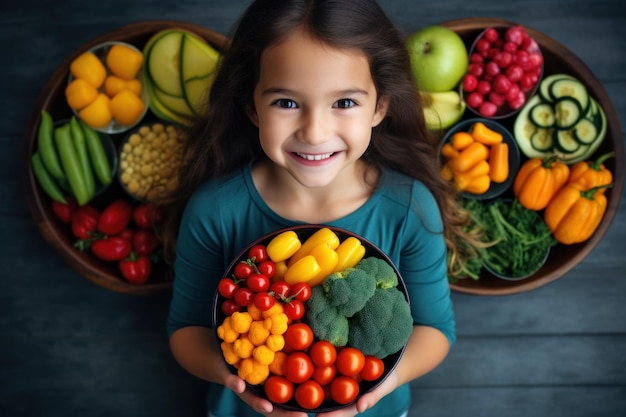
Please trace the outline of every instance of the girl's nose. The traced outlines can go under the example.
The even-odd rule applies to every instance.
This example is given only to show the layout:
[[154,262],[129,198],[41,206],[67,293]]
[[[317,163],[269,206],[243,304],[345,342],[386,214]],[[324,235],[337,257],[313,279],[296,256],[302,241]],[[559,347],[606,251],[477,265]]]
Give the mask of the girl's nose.
[[313,145],[319,144],[328,140],[330,129],[330,122],[323,111],[308,110],[310,111],[305,112],[302,118],[300,127],[298,133],[298,139]]

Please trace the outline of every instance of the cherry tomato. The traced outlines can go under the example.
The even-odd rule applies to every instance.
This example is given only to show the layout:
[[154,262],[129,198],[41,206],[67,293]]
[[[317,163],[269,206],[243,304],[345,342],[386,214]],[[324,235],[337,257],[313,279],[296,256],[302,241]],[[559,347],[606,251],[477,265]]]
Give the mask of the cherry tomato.
[[364,366],[359,375],[360,375],[363,380],[373,381],[381,377],[384,371],[385,367],[383,360],[374,356],[366,355],[364,359]]
[[346,376],[342,376],[340,375],[331,382],[330,389],[332,399],[338,403],[343,404],[347,404],[355,400],[359,392],[359,385],[357,381],[353,378]]
[[324,340],[319,340],[312,344],[310,349],[309,354],[313,362],[317,366],[329,366],[334,364],[337,358],[337,351],[335,346],[328,341]]
[[314,365],[309,356],[303,352],[300,351],[289,354],[285,359],[284,368],[284,376],[290,381],[297,384],[303,383],[312,377],[314,370]]
[[239,287],[231,278],[225,277],[220,280],[218,284],[218,291],[221,296],[228,299],[233,298],[235,292]]
[[128,258],[120,260],[118,266],[120,271],[126,280],[133,284],[140,285],[145,284],[150,276],[152,265],[150,259],[146,256],[140,256],[136,257],[134,254]]
[[236,304],[242,307],[248,306],[253,300],[255,295],[249,288],[245,287],[239,287],[234,293],[233,298]]
[[52,200],[51,205],[52,209],[55,214],[63,223],[68,224],[70,223],[72,215],[78,208],[78,204],[74,198],[67,196],[66,197],[67,204],[62,203]]
[[305,307],[302,301],[294,299],[294,300],[289,301],[283,305],[284,313],[293,321],[300,320],[304,315],[305,311]]
[[260,263],[257,267],[260,273],[264,274],[265,275],[269,278],[273,278],[276,272],[276,264],[272,261],[268,259]]
[[288,380],[282,376],[272,375],[264,382],[264,389],[267,396],[269,400],[275,403],[279,404],[283,404],[289,401],[293,396],[294,392],[294,388],[293,383]]
[[123,199],[117,199],[108,204],[101,213],[99,217],[97,227],[98,231],[107,235],[115,235],[119,233],[128,226],[132,218],[133,207],[130,201]]
[[307,380],[297,387],[295,391],[295,395],[296,401],[302,408],[309,409],[313,409],[317,408],[321,405],[324,400],[324,389],[318,383],[313,380]]
[[133,208],[132,217],[135,224],[140,228],[149,229],[153,227],[155,223],[160,217],[157,208],[151,205],[147,204],[138,204]]
[[127,227],[115,236],[118,237],[125,239],[132,242],[134,236],[137,231],[135,228],[131,227]]
[[76,209],[71,218],[71,229],[74,236],[79,239],[85,240],[93,238],[99,235],[96,231],[99,216],[99,212],[93,207],[89,205],[85,205]]
[[292,286],[291,292],[291,296],[295,299],[299,300],[303,302],[307,301],[310,297],[312,292],[311,286],[305,282],[298,282]]
[[133,250],[139,255],[146,255],[148,256],[152,254],[158,249],[161,244],[161,242],[154,230],[150,229],[140,229],[133,235],[132,240]]
[[328,366],[316,366],[312,378],[318,383],[323,386],[330,384],[337,374],[337,370],[335,365],[330,365]]
[[122,238],[113,236],[111,237],[96,240],[91,243],[91,252],[100,259],[107,261],[119,261],[124,259],[130,255],[132,250],[131,242]]
[[251,273],[246,280],[246,284],[248,288],[257,293],[261,292],[265,292],[269,290],[270,285],[270,281],[268,277],[262,274],[258,273]]
[[254,267],[246,262],[244,261],[240,261],[242,262],[237,263],[234,269],[234,274],[236,278],[240,279],[244,279],[248,278],[251,274],[255,272]]
[[275,298],[279,300],[284,299],[282,298],[287,298],[291,289],[291,285],[285,281],[275,281],[277,282],[272,283],[270,287],[270,291],[273,293]]
[[251,247],[248,252],[248,258],[253,262],[257,263],[257,264],[267,260],[268,258],[269,260],[268,255],[265,246],[260,244],[258,244]]
[[259,292],[254,295],[253,301],[256,307],[261,311],[266,311],[270,309],[275,303],[275,299],[267,292]]
[[290,325],[287,329],[284,335],[285,342],[295,349],[298,350],[306,350],[313,343],[314,337],[313,331],[309,325],[303,322],[299,322]]
[[222,302],[221,306],[221,310],[226,316],[230,316],[231,315],[235,312],[240,311],[241,307],[232,299],[227,299]]
[[359,350],[355,348],[351,347],[347,347],[340,349],[337,355],[336,365],[338,370],[340,374],[351,377],[357,375],[363,369],[364,365],[365,357],[363,353]]

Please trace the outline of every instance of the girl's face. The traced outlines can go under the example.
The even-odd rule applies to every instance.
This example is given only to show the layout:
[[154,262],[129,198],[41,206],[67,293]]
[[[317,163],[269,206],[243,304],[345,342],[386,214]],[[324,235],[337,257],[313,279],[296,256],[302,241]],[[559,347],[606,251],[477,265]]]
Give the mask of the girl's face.
[[372,128],[380,123],[385,116],[388,102],[385,97],[378,99],[367,58],[360,50],[335,49],[311,38],[304,32],[298,30],[284,41],[265,50],[261,58],[259,80],[254,91],[254,107],[250,116],[254,124],[258,126],[261,146],[269,158],[277,165],[283,168],[301,184],[307,187],[324,187],[336,179],[356,172],[356,163],[370,144]]

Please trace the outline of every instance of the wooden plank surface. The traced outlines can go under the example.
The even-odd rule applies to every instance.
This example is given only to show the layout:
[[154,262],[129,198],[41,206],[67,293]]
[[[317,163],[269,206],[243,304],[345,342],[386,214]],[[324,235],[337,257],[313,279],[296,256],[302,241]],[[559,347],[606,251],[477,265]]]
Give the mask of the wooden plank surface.
[[[168,349],[164,326],[169,294],[139,297],[112,292],[96,286],[71,269],[43,239],[28,210],[20,179],[22,140],[38,94],[52,72],[80,45],[117,27],[141,20],[179,20],[198,24],[225,34],[248,2],[242,0],[166,1],[112,0],[105,2],[23,0],[0,6],[0,41],[3,59],[0,69],[2,130],[0,134],[0,245],[0,274],[2,284],[0,306],[0,416],[65,416],[204,417],[204,383],[188,375],[173,360]],[[618,214],[604,238],[586,259],[564,277],[535,291],[509,296],[485,297],[453,293],[459,338],[447,360],[435,371],[412,384],[413,400],[412,416],[476,416],[487,417],[626,416],[626,255],[626,209],[623,195]],[[520,22],[555,39],[581,58],[602,82],[617,112],[622,130],[626,127],[626,19],[621,0],[549,0],[530,2],[443,0],[422,3],[410,0],[384,0],[380,2],[392,18],[407,34],[426,25],[467,17],[495,17]]]

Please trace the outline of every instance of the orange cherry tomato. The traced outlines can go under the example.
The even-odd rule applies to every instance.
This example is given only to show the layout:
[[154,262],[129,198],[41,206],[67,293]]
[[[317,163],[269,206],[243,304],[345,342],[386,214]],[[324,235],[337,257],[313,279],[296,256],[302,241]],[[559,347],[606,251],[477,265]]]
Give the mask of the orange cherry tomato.
[[299,351],[292,353],[285,358],[285,362],[283,368],[284,376],[290,381],[297,384],[302,383],[310,379],[314,372],[314,365],[310,358],[306,353]]
[[321,405],[324,400],[325,396],[324,390],[321,385],[313,380],[307,380],[298,386],[295,391],[295,397],[296,401],[302,408],[309,409],[313,409],[317,408]]
[[346,376],[337,376],[332,382],[330,386],[331,397],[335,401],[340,404],[348,404],[355,400],[359,392],[359,384],[354,378]]
[[319,340],[312,344],[310,349],[309,354],[314,364],[319,367],[331,365],[335,363],[337,356],[337,351],[335,346],[328,341],[324,340]]
[[384,371],[385,367],[383,360],[374,356],[366,355],[364,361],[364,366],[359,375],[360,375],[363,380],[373,381],[381,377]]
[[264,389],[267,396],[269,400],[275,403],[279,404],[283,404],[289,401],[293,396],[294,392],[294,388],[293,383],[288,380],[282,376],[272,375],[264,382]]
[[289,326],[284,334],[285,342],[290,346],[296,350],[306,350],[313,343],[314,339],[314,335],[312,330],[310,326],[302,322],[297,322],[299,323],[294,323]]
[[355,348],[351,347],[345,347],[338,352],[336,363],[337,368],[340,374],[351,377],[357,375],[362,370],[364,366],[365,358],[364,354],[359,350]]
[[318,383],[323,386],[330,384],[337,374],[337,370],[335,365],[329,365],[327,366],[316,366],[312,378]]

